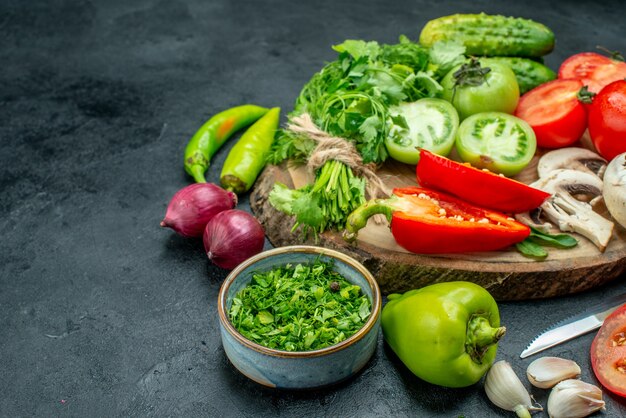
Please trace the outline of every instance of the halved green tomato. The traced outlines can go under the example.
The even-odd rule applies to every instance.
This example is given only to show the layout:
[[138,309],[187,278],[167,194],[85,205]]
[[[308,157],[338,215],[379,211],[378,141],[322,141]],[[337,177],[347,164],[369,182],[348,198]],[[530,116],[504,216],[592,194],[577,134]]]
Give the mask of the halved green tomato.
[[484,112],[470,116],[461,123],[457,132],[456,145],[459,156],[464,162],[468,162],[474,167],[487,169],[493,172],[503,174],[507,176],[512,176],[518,173],[529,164],[536,150],[536,139],[534,131],[525,121],[509,114],[498,112]]
[[449,154],[454,144],[456,134],[459,124],[459,116],[452,104],[442,99],[427,98],[409,103],[402,103],[389,109],[394,122],[385,141],[386,148],[390,156],[397,161],[409,164],[418,164],[421,148],[425,149],[439,155],[445,156]]

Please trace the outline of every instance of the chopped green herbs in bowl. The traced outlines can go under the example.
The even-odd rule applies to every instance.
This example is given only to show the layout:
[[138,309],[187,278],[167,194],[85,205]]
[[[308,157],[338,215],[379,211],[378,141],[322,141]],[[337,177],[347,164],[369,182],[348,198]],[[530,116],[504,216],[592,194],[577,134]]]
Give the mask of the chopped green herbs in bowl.
[[355,260],[339,252],[314,246],[293,246],[277,248],[254,256],[237,267],[226,279],[220,291],[218,308],[223,346],[232,364],[245,375],[266,386],[284,388],[311,388],[325,386],[348,378],[362,368],[373,354],[377,345],[381,304],[381,296],[376,282],[367,269]]
[[323,262],[319,258],[309,263],[289,264],[277,267],[267,272],[260,272],[253,274],[251,282],[234,297],[229,313],[229,320],[243,336],[265,347],[288,351],[302,351],[320,349],[341,342],[362,328],[371,313],[371,302],[358,285],[352,284],[340,274],[333,270],[333,261]]

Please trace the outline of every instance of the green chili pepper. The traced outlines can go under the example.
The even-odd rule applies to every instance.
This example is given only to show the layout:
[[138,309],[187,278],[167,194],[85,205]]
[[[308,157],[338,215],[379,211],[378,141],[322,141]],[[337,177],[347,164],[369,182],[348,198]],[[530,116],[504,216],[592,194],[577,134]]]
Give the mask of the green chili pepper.
[[246,131],[233,147],[229,153],[224,163],[221,174],[221,186],[238,194],[248,191],[265,165],[277,129],[279,124],[280,112],[280,108],[276,107],[271,109],[260,119]]
[[204,174],[210,164],[210,160],[215,153],[233,133],[251,124],[268,112],[269,109],[254,105],[242,105],[225,110],[211,117],[193,136],[188,143],[184,155],[184,163],[185,171],[194,178],[197,183],[207,183]]
[[500,327],[500,319],[497,304],[489,292],[477,284],[459,281],[440,283],[409,291],[402,295],[396,294],[390,295],[381,315],[381,322],[384,338],[403,363],[416,375],[425,381],[445,387],[465,387],[478,382],[491,366],[496,357],[497,343],[506,331],[505,327]]

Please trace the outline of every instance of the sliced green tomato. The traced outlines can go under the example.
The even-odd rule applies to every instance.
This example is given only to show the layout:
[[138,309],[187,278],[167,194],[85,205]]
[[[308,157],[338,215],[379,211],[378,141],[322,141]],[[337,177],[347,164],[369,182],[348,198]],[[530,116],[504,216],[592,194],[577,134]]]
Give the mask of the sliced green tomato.
[[475,167],[485,169],[508,176],[512,176],[520,172],[532,159],[536,150],[536,139],[533,129],[524,121],[514,116],[499,112],[486,112],[473,115],[464,120],[459,127],[456,138],[456,148],[461,159]]
[[409,164],[418,164],[421,148],[425,149],[439,155],[445,156],[449,154],[454,144],[456,134],[459,124],[459,116],[452,104],[442,99],[426,98],[410,103],[402,103],[391,108],[390,112],[394,121],[385,143],[389,155],[395,160]]

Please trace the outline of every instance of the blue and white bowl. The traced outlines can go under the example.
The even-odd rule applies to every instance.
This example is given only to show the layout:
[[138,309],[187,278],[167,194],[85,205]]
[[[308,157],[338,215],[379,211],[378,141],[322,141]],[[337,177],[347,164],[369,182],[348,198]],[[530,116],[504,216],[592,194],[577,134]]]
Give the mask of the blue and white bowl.
[[[220,323],[220,332],[225,353],[231,362],[240,372],[256,382],[269,387],[287,389],[319,388],[348,379],[365,366],[375,351],[380,327],[381,297],[379,287],[370,272],[357,261],[337,251],[315,246],[287,246],[265,251],[243,262],[228,275],[221,287],[218,299],[218,311]],[[253,272],[268,271],[278,266],[315,261],[319,257],[324,261],[334,260],[334,269],[352,283],[360,286],[371,302],[371,314],[364,326],[353,335],[338,344],[318,350],[293,352],[267,348],[249,340],[240,334],[231,323],[227,315],[232,304],[233,297],[250,282]]]

